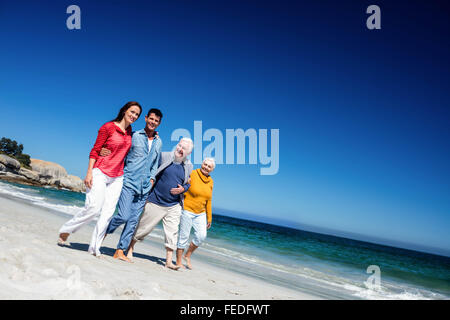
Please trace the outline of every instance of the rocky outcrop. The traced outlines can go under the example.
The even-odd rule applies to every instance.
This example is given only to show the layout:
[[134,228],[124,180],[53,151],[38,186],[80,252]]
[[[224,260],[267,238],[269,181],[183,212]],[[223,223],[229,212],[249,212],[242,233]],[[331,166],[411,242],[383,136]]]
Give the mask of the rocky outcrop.
[[81,180],[78,176],[69,175],[61,178],[55,183],[59,184],[60,187],[72,190],[76,190],[85,191],[85,186],[83,180]]
[[68,176],[67,171],[60,165],[52,162],[40,160],[38,159],[30,159],[31,161],[30,165],[33,171],[38,172],[41,178],[42,179],[46,179],[50,180],[53,179],[57,179]]
[[18,161],[5,155],[0,155],[0,178],[12,182],[40,186],[50,186],[58,188],[62,188],[77,192],[85,192],[85,186],[82,180],[78,177],[72,175],[68,175],[66,170],[61,165],[51,162],[35,159],[31,159],[31,170],[21,167]]
[[20,162],[8,156],[1,154],[0,155],[0,164],[2,164],[6,169],[4,170],[19,170],[21,167]]
[[26,169],[24,168],[20,168],[20,169],[18,172],[19,175],[23,176],[28,179],[34,181],[39,182],[40,180],[39,174],[38,173],[31,170]]

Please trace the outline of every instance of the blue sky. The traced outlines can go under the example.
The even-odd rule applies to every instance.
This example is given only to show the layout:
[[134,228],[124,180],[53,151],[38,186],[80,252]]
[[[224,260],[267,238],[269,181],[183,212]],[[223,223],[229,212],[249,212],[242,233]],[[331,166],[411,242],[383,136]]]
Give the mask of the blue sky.
[[[175,128],[186,128],[193,134],[194,121],[202,120],[203,131],[215,127],[225,135],[225,129],[280,129],[279,173],[271,176],[260,176],[261,165],[218,165],[214,173],[215,184],[213,208],[244,212],[255,216],[285,220],[293,226],[307,225],[442,249],[450,251],[450,168],[450,161],[449,8],[445,1],[319,1],[272,1],[118,1],[1,1],[0,7],[0,109],[2,116],[0,135],[20,141],[32,157],[60,163],[72,174],[84,177],[88,162],[88,155],[100,126],[114,117],[121,106],[129,100],[138,100],[145,108],[159,107],[164,115],[160,130],[166,152],[176,144],[169,139]],[[81,30],[68,30],[66,8],[73,3],[81,7]],[[366,8],[377,3],[381,9],[381,30],[368,30]],[[137,130],[145,126],[142,116],[133,126]]]

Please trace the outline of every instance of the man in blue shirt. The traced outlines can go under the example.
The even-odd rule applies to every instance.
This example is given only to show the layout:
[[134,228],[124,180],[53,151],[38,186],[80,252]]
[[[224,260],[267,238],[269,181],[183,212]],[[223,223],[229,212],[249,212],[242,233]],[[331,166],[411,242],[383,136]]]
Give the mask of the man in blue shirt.
[[156,175],[161,155],[162,142],[157,134],[156,129],[159,125],[162,118],[162,114],[160,110],[154,108],[150,110],[145,118],[146,124],[145,128],[133,133],[132,140],[132,146],[125,160],[123,188],[118,203],[118,214],[114,216],[110,222],[106,234],[113,233],[117,227],[125,223],[114,257],[129,262],[131,261],[123,254],[128,248],[132,239],[139,217],[142,212],[150,191],[156,179]]
[[166,267],[177,270],[180,266],[175,266],[172,261],[173,253],[177,246],[179,224],[184,201],[184,193],[189,189],[190,185],[189,180],[193,167],[192,163],[187,158],[192,151],[193,143],[191,139],[187,138],[182,138],[177,145],[174,152],[162,152],[154,186],[148,197],[148,202],[145,206],[145,210],[140,219],[139,223],[127,254],[127,258],[132,258],[135,243],[145,238],[162,219],[165,238],[166,258]]

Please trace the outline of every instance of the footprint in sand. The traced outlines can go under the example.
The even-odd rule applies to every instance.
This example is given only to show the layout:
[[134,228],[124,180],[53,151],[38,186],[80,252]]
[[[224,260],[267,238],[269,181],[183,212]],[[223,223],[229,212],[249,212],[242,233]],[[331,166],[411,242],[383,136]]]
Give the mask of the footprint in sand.
[[131,299],[139,299],[142,295],[143,294],[133,289],[129,288],[127,289],[126,289],[122,292],[117,292],[116,290],[116,296]]
[[236,295],[242,295],[242,294],[237,292],[227,291],[228,293]]
[[98,280],[94,280],[92,281],[95,286],[96,287],[100,289],[104,288],[106,286],[104,281]]

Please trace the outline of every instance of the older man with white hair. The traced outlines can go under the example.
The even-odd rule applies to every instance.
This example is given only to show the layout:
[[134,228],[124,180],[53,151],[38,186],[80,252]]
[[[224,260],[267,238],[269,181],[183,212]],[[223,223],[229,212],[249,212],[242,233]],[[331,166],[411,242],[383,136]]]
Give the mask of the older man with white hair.
[[190,188],[189,178],[194,166],[187,158],[192,151],[193,147],[193,143],[191,139],[187,138],[182,138],[177,145],[174,152],[162,152],[158,169],[156,175],[156,179],[145,206],[145,209],[141,217],[134,236],[127,254],[128,259],[132,258],[135,243],[144,239],[162,219],[165,237],[166,259],[166,267],[175,270],[179,268],[172,263],[173,252],[177,247],[178,230],[184,199],[184,193]]

